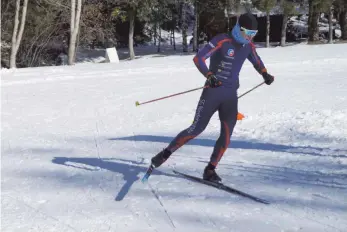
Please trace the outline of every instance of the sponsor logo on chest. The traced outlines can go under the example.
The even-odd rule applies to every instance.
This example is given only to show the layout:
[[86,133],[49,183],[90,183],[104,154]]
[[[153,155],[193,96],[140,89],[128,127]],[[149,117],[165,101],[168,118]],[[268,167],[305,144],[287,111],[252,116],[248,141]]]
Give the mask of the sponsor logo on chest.
[[233,57],[235,52],[234,49],[230,48],[229,50],[228,48],[227,54],[229,57]]

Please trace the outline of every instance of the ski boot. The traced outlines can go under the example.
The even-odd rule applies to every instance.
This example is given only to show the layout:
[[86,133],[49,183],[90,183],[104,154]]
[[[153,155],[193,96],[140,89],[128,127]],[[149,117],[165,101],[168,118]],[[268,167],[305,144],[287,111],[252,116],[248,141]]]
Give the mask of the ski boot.
[[221,182],[222,180],[217,174],[215,170],[215,166],[213,166],[213,165],[209,163],[205,168],[204,171],[203,175],[203,179],[208,181],[215,182]]
[[164,149],[151,159],[151,161],[152,165],[156,168],[160,166],[162,164],[169,158],[172,153],[172,152],[167,149]]

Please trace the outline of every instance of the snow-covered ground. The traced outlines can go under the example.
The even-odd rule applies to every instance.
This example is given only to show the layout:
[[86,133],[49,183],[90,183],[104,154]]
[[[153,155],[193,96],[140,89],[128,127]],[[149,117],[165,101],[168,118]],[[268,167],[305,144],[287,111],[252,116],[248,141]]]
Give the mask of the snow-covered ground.
[[[198,137],[180,149],[161,167],[153,173],[147,186],[139,181],[148,166],[150,158],[166,146],[174,136],[192,122],[200,91],[194,92],[135,108],[135,101],[144,101],[201,86],[204,80],[193,64],[191,55],[184,56],[146,57],[132,61],[123,61],[119,64],[82,64],[71,67],[49,67],[1,71],[1,231],[99,231],[265,231],[269,232],[288,231],[347,231],[347,44],[334,45],[301,45],[258,50],[269,71],[277,78],[272,86],[263,86],[239,100],[239,110],[247,117],[237,124],[231,143],[217,170],[225,183],[270,201],[271,205],[265,205],[175,176],[172,172],[173,168],[189,174],[200,176],[208,160],[219,131],[218,114],[215,114],[206,130]],[[240,94],[261,82],[262,78],[256,72],[248,61],[241,73]]]

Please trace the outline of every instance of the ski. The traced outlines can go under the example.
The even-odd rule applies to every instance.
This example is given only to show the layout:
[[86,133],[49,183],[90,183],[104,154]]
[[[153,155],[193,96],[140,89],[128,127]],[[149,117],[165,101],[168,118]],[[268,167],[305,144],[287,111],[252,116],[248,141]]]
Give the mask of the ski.
[[175,170],[173,170],[174,173],[182,176],[200,183],[205,184],[230,193],[239,195],[250,199],[260,203],[266,204],[270,204],[271,203],[265,200],[254,196],[244,192],[231,187],[225,185],[221,183],[214,182],[208,181],[198,177],[185,174]]
[[142,183],[146,183],[148,180],[148,179],[153,171],[155,167],[151,164],[147,170],[145,174],[141,180]]

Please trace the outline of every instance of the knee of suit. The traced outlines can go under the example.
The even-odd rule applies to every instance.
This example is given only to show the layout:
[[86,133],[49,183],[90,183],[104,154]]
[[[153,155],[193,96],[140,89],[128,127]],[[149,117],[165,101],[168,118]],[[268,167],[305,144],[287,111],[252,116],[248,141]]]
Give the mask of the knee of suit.
[[221,124],[222,128],[223,128],[228,131],[229,131],[229,134],[232,134],[232,132],[237,122],[237,120],[232,119],[230,120],[221,120]]
[[202,133],[205,129],[207,125],[197,125],[193,123],[187,130],[188,133],[192,135],[197,136]]

